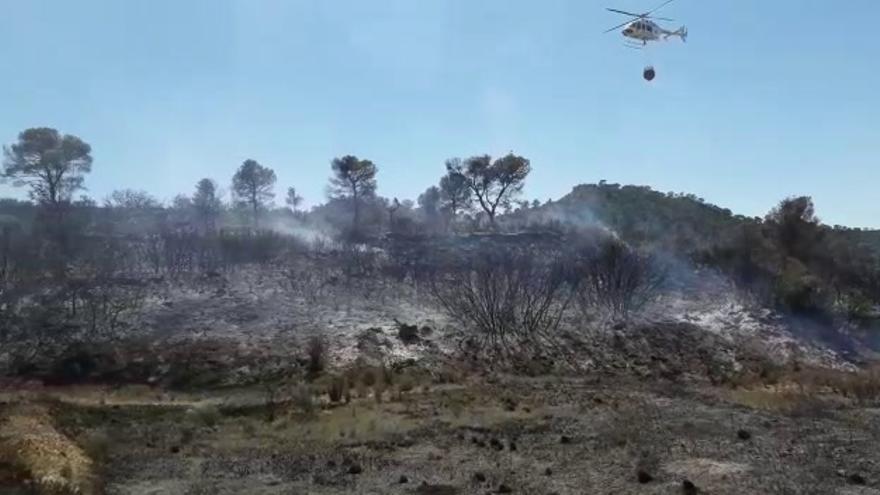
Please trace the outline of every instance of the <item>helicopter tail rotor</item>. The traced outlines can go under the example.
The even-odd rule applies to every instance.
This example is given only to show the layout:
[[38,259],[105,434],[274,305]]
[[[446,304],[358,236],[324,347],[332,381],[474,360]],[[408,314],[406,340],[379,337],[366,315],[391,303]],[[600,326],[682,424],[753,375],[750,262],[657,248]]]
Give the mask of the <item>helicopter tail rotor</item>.
[[682,26],[677,30],[673,32],[668,32],[665,37],[665,40],[672,36],[676,36],[680,37],[683,42],[687,42],[688,31],[686,27]]

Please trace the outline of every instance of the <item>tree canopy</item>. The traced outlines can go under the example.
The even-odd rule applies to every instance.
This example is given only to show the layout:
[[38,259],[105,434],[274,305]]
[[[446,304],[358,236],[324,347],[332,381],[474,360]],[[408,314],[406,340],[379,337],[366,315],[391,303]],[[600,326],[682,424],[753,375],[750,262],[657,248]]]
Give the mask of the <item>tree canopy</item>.
[[493,161],[489,155],[474,156],[463,161],[457,160],[447,160],[447,172],[465,182],[473,194],[481,208],[487,215],[491,225],[495,227],[495,219],[499,208],[508,208],[515,197],[521,192],[531,168],[530,161],[523,157],[511,153]]
[[70,201],[72,194],[83,187],[84,175],[90,172],[92,164],[91,147],[79,138],[75,136],[63,134],[53,128],[31,128],[21,132],[16,143],[4,148],[3,177],[12,179],[15,186],[30,186],[30,197],[39,204],[54,206]]
[[271,168],[265,167],[254,160],[250,159],[244,161],[233,177],[232,189],[238,203],[251,208],[253,227],[259,227],[259,210],[267,205],[274,197],[273,187],[277,179],[275,173]]
[[212,179],[204,178],[197,183],[195,192],[192,198],[192,205],[195,211],[196,216],[204,228],[208,230],[213,230],[216,224],[216,220],[223,208],[222,201],[219,196],[216,183]]
[[295,213],[303,200],[302,196],[299,195],[294,187],[288,187],[285,199],[285,202]]
[[360,226],[360,213],[362,199],[374,195],[377,186],[376,175],[378,170],[376,165],[369,160],[363,160],[351,155],[347,155],[340,158],[334,158],[331,164],[333,175],[330,179],[328,193],[331,198],[340,199],[347,199],[352,202],[353,210],[353,228],[356,232]]
[[453,220],[459,212],[470,209],[472,205],[472,192],[465,177],[461,173],[454,172],[460,168],[460,159],[453,159],[446,162],[447,174],[442,177],[439,184],[442,208],[448,211]]

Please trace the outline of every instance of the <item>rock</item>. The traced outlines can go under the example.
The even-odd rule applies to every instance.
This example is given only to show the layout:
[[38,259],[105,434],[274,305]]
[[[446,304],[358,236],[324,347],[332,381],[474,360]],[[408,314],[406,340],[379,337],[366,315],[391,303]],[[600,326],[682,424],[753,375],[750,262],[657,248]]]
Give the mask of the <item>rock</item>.
[[851,475],[847,478],[848,482],[855,485],[865,485],[867,482],[865,478],[861,475],[856,473]]
[[498,439],[494,438],[490,439],[490,446],[497,451],[503,450],[503,445]]
[[497,490],[497,493],[502,494],[508,494],[513,492],[512,488],[507,485],[502,483],[503,484],[500,484]]
[[746,430],[742,429],[741,429],[737,431],[737,437],[741,440],[750,440],[752,436],[750,432]]
[[685,479],[682,483],[682,493],[685,495],[697,495],[698,491],[697,487],[689,480]]
[[653,476],[649,473],[643,469],[639,469],[636,474],[637,481],[641,484],[649,483],[654,480]]
[[517,450],[517,446],[515,442],[511,440],[509,443],[508,447],[510,451],[515,451]]
[[408,483],[409,480],[407,476],[403,475],[401,475],[397,483],[404,484]]
[[419,343],[420,339],[418,326],[414,325],[411,325],[399,322],[396,322],[398,329],[398,339],[405,345],[411,345]]
[[560,437],[560,443],[563,444],[570,444],[572,441],[571,437],[564,435]]
[[447,485],[434,485],[423,482],[415,491],[416,494],[421,495],[455,495],[458,493],[458,489],[453,486]]
[[362,467],[358,464],[353,464],[347,469],[348,474],[356,475],[362,473]]
[[550,476],[553,474],[553,470],[549,467],[544,470],[544,475],[546,476]]
[[176,454],[180,452],[180,447],[176,445],[175,445],[170,448],[170,452],[173,454]]
[[482,483],[486,481],[486,476],[481,472],[475,472],[473,476],[474,481],[479,482],[477,483]]

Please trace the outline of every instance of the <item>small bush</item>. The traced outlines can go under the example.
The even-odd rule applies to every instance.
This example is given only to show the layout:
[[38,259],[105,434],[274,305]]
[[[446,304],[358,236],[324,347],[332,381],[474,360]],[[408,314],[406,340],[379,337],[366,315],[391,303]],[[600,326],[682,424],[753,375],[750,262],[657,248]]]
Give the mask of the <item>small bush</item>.
[[571,287],[566,261],[560,252],[540,252],[532,248],[503,248],[484,248],[459,262],[451,263],[431,280],[430,288],[432,296],[449,315],[463,323],[470,332],[463,340],[461,349],[472,352],[493,354],[493,358],[516,360],[520,354],[538,348],[557,348],[556,333],[563,315],[571,299]]
[[360,398],[363,398],[367,396],[367,387],[362,379],[355,377],[354,380],[355,395]]
[[874,365],[873,367],[853,373],[839,374],[830,386],[841,393],[845,396],[854,399],[861,404],[870,404],[880,400],[880,367]]
[[777,281],[775,288],[775,297],[777,304],[786,310],[796,314],[821,314],[826,312],[829,305],[819,279],[812,275],[802,263],[790,259],[786,267]]
[[404,393],[409,392],[414,389],[416,385],[416,381],[413,376],[408,373],[404,373],[399,376],[396,381],[397,388],[400,393]]
[[182,445],[186,445],[192,442],[195,432],[191,427],[184,427],[180,433],[180,442]]
[[360,378],[364,386],[368,387],[372,387],[377,381],[376,375],[373,369],[367,368],[362,371]]
[[253,437],[256,433],[256,427],[253,422],[246,418],[242,422],[242,430],[245,435],[249,437]]
[[315,413],[315,406],[313,394],[311,388],[305,384],[301,384],[294,389],[292,397],[292,401],[295,406],[307,415],[311,415]]
[[107,460],[109,453],[112,440],[106,432],[102,430],[96,430],[86,435],[82,442],[82,447],[84,451],[90,459],[99,464],[103,464]]
[[587,246],[577,252],[574,273],[577,285],[577,301],[583,315],[592,316],[596,309],[607,311],[612,318],[625,320],[642,310],[646,305],[658,297],[667,279],[667,272],[653,255],[642,253],[632,248],[615,238],[607,238],[594,245]]
[[376,380],[373,386],[373,390],[374,398],[377,404],[381,404],[383,400],[383,395],[386,389],[386,384],[384,380],[380,379],[381,380]]
[[332,403],[339,403],[343,398],[344,392],[346,388],[346,381],[343,377],[334,375],[331,380],[328,390],[328,394],[329,398]]
[[211,428],[215,427],[221,418],[220,410],[215,406],[211,405],[201,405],[192,410],[192,412],[198,423],[206,427]]
[[344,377],[343,384],[343,399],[345,404],[349,404],[352,399],[352,384],[349,377]]
[[326,341],[323,336],[313,336],[308,340],[306,345],[307,359],[307,371],[310,375],[315,376],[323,372],[326,367],[327,353],[327,346]]
[[379,374],[380,378],[384,383],[384,384],[389,386],[393,384],[394,378],[391,370],[386,366],[383,363],[379,370]]

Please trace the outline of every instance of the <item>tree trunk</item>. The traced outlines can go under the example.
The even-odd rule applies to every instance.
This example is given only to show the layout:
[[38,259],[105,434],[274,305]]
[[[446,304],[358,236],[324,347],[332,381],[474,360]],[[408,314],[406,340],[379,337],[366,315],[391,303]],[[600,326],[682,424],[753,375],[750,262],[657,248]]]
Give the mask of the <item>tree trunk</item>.
[[358,195],[355,189],[352,196],[354,204],[353,233],[358,233],[360,224],[360,207]]
[[253,228],[255,232],[259,228],[258,217],[258,204],[255,191],[253,190],[251,200],[253,212]]

